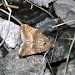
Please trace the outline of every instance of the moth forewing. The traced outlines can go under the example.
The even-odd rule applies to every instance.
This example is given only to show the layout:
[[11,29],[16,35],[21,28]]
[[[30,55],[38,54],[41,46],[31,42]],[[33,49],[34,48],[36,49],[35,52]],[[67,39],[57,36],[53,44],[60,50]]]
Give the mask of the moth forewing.
[[20,48],[19,53],[20,56],[26,56],[39,53],[43,52],[51,48],[52,48],[52,42],[50,41],[49,40],[47,37],[36,29],[28,25],[24,24],[22,25],[24,26],[20,25],[22,26],[21,33],[21,38],[23,42],[23,43]]

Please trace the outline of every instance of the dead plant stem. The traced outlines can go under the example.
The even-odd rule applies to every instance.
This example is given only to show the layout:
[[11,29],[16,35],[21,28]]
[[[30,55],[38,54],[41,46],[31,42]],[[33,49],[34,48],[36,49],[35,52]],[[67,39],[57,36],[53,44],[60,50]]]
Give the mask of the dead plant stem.
[[42,10],[52,17],[54,20],[54,16],[49,12],[45,9],[40,6],[38,6],[38,5],[31,2],[27,0],[24,0],[27,2],[31,4],[32,5],[33,5]]
[[[70,20],[72,21],[69,21],[59,24],[55,26],[52,26],[52,28],[55,28],[63,25],[66,24],[73,22],[75,22],[75,20]],[[71,26],[70,24],[69,26]]]
[[[7,33],[5,37],[0,44],[1,47],[4,43],[5,41],[5,40],[7,37],[9,32],[10,26],[10,18],[12,10],[8,7],[7,8],[9,11],[8,22],[8,28]],[[6,0],[5,0],[4,1],[7,6],[8,4]]]
[[69,51],[66,62],[65,66],[65,70],[64,75],[66,75],[67,71],[68,63],[71,52],[73,45],[75,41],[75,35],[74,33],[74,37],[70,46]]
[[[11,17],[12,18],[21,25],[23,23],[21,22],[16,18],[12,15],[10,15]],[[9,13],[3,9],[0,8],[0,12],[1,11],[6,14],[9,15]]]

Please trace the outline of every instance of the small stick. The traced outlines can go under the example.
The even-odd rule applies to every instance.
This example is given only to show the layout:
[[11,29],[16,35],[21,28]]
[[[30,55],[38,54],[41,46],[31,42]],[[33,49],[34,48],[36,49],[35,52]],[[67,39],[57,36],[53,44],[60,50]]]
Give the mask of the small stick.
[[[59,30],[58,28],[56,36],[54,40],[54,45],[56,44],[58,37],[59,32],[58,34]],[[52,54],[50,62],[52,61],[53,57],[53,55],[55,47],[54,47],[52,51]]]
[[73,38],[60,38],[62,39],[71,40],[72,42]]
[[13,5],[9,5],[3,4],[3,0],[2,0],[2,4],[1,2],[0,6],[4,5],[5,7],[16,8],[14,9],[19,9],[19,6]]
[[0,6],[2,6],[2,3],[0,3]]
[[[63,25],[68,23],[75,22],[75,20],[73,20],[63,23],[59,24],[55,26],[52,26],[52,28],[55,28]],[[70,24],[69,26],[71,26]]]
[[66,62],[65,66],[65,70],[64,75],[66,75],[67,71],[68,63],[71,52],[73,45],[75,41],[75,35],[74,33],[74,37],[70,46],[69,51]]
[[[12,15],[11,14],[11,18],[12,18],[21,25],[23,23],[21,22],[16,18]],[[9,13],[3,9],[0,8],[0,12],[1,11],[6,14],[9,15]]]
[[[8,23],[9,27],[8,28],[7,34],[0,44],[1,47],[4,43],[5,41],[5,40],[7,37],[9,32],[10,26],[10,18],[12,10],[8,7],[7,8],[9,11]],[[4,1],[7,6],[8,4],[6,0],[5,0]]]
[[11,5],[4,5],[4,6],[12,8],[19,9],[19,6]]
[[33,9],[33,5],[31,3],[31,9]]
[[31,2],[27,0],[24,0],[27,2],[37,7],[45,12],[53,18],[55,17],[49,12],[43,8],[39,6],[38,5]]
[[52,68],[47,57],[46,58],[46,59],[48,63],[50,69],[52,73],[52,75],[54,75],[53,69]]
[[[50,69],[52,73],[52,75],[54,75],[52,68],[50,64],[51,62],[52,60],[54,49],[53,47],[52,56],[50,62],[49,64],[49,62],[48,58],[46,56],[50,50],[48,50],[44,53],[43,60],[43,62],[45,58],[46,58]],[[54,41],[54,46],[56,42],[58,37],[58,30]]]

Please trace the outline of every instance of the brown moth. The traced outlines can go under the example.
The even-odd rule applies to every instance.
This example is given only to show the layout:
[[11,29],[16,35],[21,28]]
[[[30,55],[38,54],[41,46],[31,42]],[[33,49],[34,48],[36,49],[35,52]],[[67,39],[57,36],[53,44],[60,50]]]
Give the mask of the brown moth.
[[41,33],[36,29],[26,24],[22,24],[24,25],[21,25],[21,38],[23,42],[21,45],[19,52],[19,55],[22,56],[26,56],[39,53],[43,52],[51,48],[52,48],[52,44],[48,38],[43,34]]

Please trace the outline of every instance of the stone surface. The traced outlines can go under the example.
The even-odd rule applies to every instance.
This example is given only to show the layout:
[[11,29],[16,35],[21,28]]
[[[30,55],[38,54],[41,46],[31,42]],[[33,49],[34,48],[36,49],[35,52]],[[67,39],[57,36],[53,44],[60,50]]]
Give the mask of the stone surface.
[[[6,37],[5,42],[8,46],[9,47],[14,48],[18,45],[20,44],[20,26],[19,26],[12,22],[10,22],[10,29],[9,26],[8,21],[1,18],[0,19],[0,35],[2,38],[3,40],[6,36],[7,35],[7,39]],[[9,31],[8,36],[7,34],[8,29],[9,27]]]
[[4,47],[0,47],[0,58],[4,58],[8,53],[8,52]]
[[[7,49],[2,45],[0,48],[0,59],[4,58],[8,53]],[[0,41],[1,43],[2,39],[0,36]]]
[[66,59],[66,57],[68,53],[65,49],[63,45],[62,45],[57,42],[56,43],[54,49],[53,49],[49,52],[47,56],[50,62],[52,63],[61,61],[65,59]]
[[[43,62],[43,56],[41,55],[35,55],[29,56],[25,58],[19,58],[18,53],[17,55],[17,50],[12,50],[12,52],[11,52],[6,56],[4,61],[5,67],[4,74],[7,75],[43,75],[44,71],[44,70],[46,67],[46,62]],[[46,73],[50,72],[47,70],[45,73],[45,75],[46,75]]]
[[44,6],[48,8],[49,7],[49,3],[56,1],[54,0],[29,0],[36,4],[40,6]]
[[49,70],[50,69],[46,69],[45,73],[43,74],[46,75],[52,75]]
[[55,26],[58,21],[57,19],[53,19],[46,17],[48,18],[46,18],[42,21],[36,24],[35,27],[36,28],[41,32],[43,33],[43,32],[47,30],[51,32],[52,31],[52,27],[54,24]]
[[0,75],[5,75],[4,72],[4,68],[5,68],[3,63],[3,59],[0,58]]
[[[74,36],[75,29],[73,28],[69,28],[63,31],[59,31],[58,33],[58,37],[55,44],[54,45],[54,49],[53,49],[48,53],[48,57],[51,62],[52,62],[56,62],[61,61],[65,59],[66,59],[67,55],[69,51],[68,51],[70,47],[72,40],[69,40],[69,38],[73,38]],[[50,34],[52,35],[53,42],[55,42],[55,37],[56,39],[57,32],[55,33]],[[74,51],[75,48],[75,47],[74,47],[71,53],[70,58],[74,58],[75,54],[74,53],[75,49]],[[51,61],[51,57],[52,59],[52,61]],[[52,57],[52,56],[53,56],[54,57]]]
[[[73,60],[69,62],[67,70],[67,74],[65,75],[75,75],[75,60]],[[65,69],[65,63],[64,63],[60,65],[57,70],[57,74],[55,75],[64,75],[64,69],[65,71],[64,67]]]
[[[62,0],[64,1],[60,0],[56,0],[58,1],[55,1],[53,5],[54,5],[54,9],[56,14],[61,17],[64,22],[72,20],[75,20],[75,1],[73,0]],[[73,24],[73,22],[71,23],[67,23],[69,24]]]

